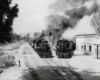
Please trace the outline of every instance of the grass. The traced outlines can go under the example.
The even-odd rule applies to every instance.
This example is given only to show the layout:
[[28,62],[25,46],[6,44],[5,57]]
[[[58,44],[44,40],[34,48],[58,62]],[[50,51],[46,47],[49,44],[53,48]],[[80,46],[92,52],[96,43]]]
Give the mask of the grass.
[[[6,49],[3,50],[2,51],[0,51],[0,68],[5,68],[6,67],[14,66],[14,63],[16,63],[14,62],[14,56],[12,56],[13,54],[10,54],[10,53],[5,53],[5,51]],[[5,46],[5,47],[9,46],[10,48],[7,49],[8,51],[12,51],[12,50],[19,49],[21,45],[24,43],[19,43],[18,41],[17,43],[13,43]],[[3,49],[3,48],[2,48]]]

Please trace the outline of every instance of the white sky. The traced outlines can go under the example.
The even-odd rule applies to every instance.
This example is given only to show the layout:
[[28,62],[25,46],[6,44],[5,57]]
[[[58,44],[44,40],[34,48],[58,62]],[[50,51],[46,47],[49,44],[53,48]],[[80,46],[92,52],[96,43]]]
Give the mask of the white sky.
[[[13,3],[17,3],[19,5],[19,9],[18,18],[15,19],[14,22],[13,26],[14,32],[19,33],[25,33],[29,32],[27,33],[31,32],[32,33],[36,32],[40,31],[39,32],[45,29],[46,25],[46,20],[45,22],[46,15],[47,17],[50,13],[51,12],[49,8],[48,9],[49,5],[50,5],[56,1],[58,0],[13,0]],[[78,34],[84,33],[82,34],[90,33],[94,33],[94,31],[92,27],[90,25],[90,21],[91,17],[88,16],[87,18],[87,16],[83,18],[81,22],[80,20],[80,22],[77,28],[76,28],[72,30],[66,30],[66,32],[62,35],[65,37],[71,38],[72,37]],[[90,4],[91,6],[92,2],[88,2],[87,4],[86,2],[86,6],[89,7]],[[70,33],[70,37],[69,35]]]
[[13,0],[13,3],[17,3],[19,5],[19,9],[18,18],[15,19],[14,22],[13,26],[14,32],[19,33],[23,33],[32,32],[33,33],[39,31],[39,32],[43,30],[44,28],[45,30],[45,24],[46,26],[45,21],[45,17],[50,14],[50,12],[48,8],[48,6],[54,2],[56,0]]

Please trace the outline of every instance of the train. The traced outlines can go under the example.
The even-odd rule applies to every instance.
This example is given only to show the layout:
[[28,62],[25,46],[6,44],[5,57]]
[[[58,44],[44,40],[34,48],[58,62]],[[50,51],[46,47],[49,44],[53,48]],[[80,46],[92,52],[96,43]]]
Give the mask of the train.
[[47,41],[43,39],[35,39],[37,40],[33,40],[33,47],[32,45],[33,48],[38,54],[41,58],[52,58],[53,57],[52,54],[51,50],[49,46],[48,41]]
[[[73,53],[76,48],[76,46],[75,42],[64,39],[60,40],[58,40],[55,48],[56,48],[55,50],[56,52],[56,56],[57,54],[58,58],[71,58],[73,55]],[[52,57],[52,52],[50,46],[49,47],[48,41],[47,41],[44,39],[37,39],[33,40],[33,47],[32,45],[33,48],[38,54],[41,58],[52,58],[53,56]]]
[[56,54],[58,57],[59,58],[71,58],[73,55],[73,53],[76,48],[76,44],[72,41],[66,40],[67,39],[64,39],[57,41],[56,50]]

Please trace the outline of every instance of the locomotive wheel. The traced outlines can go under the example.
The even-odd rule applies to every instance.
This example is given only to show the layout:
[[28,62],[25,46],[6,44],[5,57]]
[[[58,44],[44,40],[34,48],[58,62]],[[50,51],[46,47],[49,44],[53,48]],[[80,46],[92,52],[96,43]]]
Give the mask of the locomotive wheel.
[[56,52],[57,57],[59,58],[58,52]]
[[64,58],[67,58],[67,56],[65,52],[64,54]]
[[48,57],[49,58],[52,56],[49,54]]
[[60,54],[59,52],[59,57],[62,58],[61,52]]
[[60,53],[60,58],[62,58],[62,53]]
[[41,51],[40,54],[41,58],[43,58],[43,53]]
[[64,58],[64,55],[62,53],[62,58]]
[[42,57],[42,55],[43,54],[39,53],[39,56]]
[[60,58],[60,55],[57,55],[58,58]]
[[62,53],[59,53],[58,57],[59,55],[59,59],[60,58],[64,57],[62,55]]
[[70,55],[69,58],[72,58],[72,55]]
[[45,59],[46,58],[49,56],[45,55]]
[[48,53],[48,58],[50,58],[50,55]]
[[57,58],[61,58],[60,52],[57,56],[59,57]]
[[51,52],[48,52],[48,58],[51,58]]
[[69,52],[68,58],[72,58],[72,54],[70,53]]
[[51,54],[49,54],[49,58],[51,58]]
[[68,58],[68,53],[66,53],[65,56],[65,58]]
[[62,54],[64,55],[64,58],[66,58],[66,53]]
[[51,53],[50,57],[52,58],[53,56]]
[[50,55],[48,55],[48,58],[50,58]]
[[52,52],[50,50],[50,58],[54,57],[52,56]]

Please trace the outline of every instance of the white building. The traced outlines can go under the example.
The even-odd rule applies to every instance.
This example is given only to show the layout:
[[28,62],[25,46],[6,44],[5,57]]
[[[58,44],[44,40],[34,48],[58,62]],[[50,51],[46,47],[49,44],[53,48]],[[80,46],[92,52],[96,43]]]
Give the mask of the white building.
[[97,52],[99,56],[100,52],[100,48],[98,47],[100,44],[100,37],[99,37],[95,34],[84,34],[82,35],[77,35],[76,38],[76,53],[74,54],[84,54],[95,55],[93,56],[97,55]]

